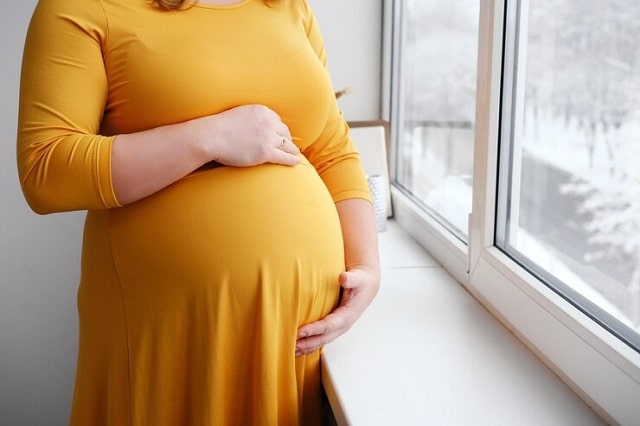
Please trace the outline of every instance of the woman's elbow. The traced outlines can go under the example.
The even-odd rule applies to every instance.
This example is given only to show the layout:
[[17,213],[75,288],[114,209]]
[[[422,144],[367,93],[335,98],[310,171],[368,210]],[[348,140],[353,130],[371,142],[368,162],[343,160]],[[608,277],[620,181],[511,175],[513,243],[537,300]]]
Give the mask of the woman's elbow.
[[62,211],[57,204],[56,196],[52,194],[52,191],[44,185],[40,184],[33,179],[28,177],[25,179],[21,179],[21,188],[26,201],[31,210],[40,215],[44,215]]

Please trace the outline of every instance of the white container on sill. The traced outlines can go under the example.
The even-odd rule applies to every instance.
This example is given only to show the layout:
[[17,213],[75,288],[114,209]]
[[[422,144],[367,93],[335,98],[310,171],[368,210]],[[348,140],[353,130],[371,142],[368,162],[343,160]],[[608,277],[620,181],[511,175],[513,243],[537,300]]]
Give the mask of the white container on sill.
[[387,195],[386,190],[387,186],[385,177],[382,175],[375,175],[367,176],[367,180],[369,187],[373,203],[375,213],[377,229],[380,232],[385,231],[387,226]]

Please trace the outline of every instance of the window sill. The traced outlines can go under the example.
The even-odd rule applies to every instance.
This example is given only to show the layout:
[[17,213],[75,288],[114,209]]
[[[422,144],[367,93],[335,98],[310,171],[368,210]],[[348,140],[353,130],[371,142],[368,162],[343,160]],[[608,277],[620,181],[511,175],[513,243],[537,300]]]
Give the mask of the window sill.
[[387,231],[379,234],[382,268],[382,282],[379,295],[352,330],[325,348],[323,356],[323,381],[330,403],[338,424],[363,425],[390,424],[532,424],[603,424],[602,420],[574,393],[486,310],[393,221],[389,221]]

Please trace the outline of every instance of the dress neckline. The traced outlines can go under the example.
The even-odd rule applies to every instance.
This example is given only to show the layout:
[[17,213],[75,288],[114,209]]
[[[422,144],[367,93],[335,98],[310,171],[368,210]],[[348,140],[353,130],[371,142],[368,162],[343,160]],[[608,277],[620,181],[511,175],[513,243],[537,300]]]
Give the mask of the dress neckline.
[[212,9],[233,9],[238,8],[243,6],[251,1],[252,0],[241,0],[237,2],[232,4],[223,5],[205,4],[198,2],[193,1],[193,7],[199,8]]

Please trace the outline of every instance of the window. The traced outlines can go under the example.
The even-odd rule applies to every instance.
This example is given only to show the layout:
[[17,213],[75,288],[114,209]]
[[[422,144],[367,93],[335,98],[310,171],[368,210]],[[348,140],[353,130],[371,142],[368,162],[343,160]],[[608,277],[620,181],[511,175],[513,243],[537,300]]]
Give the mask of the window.
[[591,317],[636,349],[640,349],[640,97],[640,45],[637,40],[640,27],[640,4],[634,0],[598,3],[582,0],[553,0],[542,2],[525,1],[515,2],[507,22],[512,31],[507,33],[503,85],[499,207],[498,212],[497,245]]
[[640,389],[640,38],[640,2],[633,0],[608,1],[582,0],[488,0],[483,2],[431,0],[388,0],[393,10],[393,69],[388,82],[394,165],[392,193],[395,219],[557,374],[609,423],[637,424]]
[[468,215],[471,210],[471,201],[475,100],[477,36],[479,1],[459,0],[407,0],[400,3],[401,28],[398,55],[398,100],[395,118],[397,137],[401,139],[397,157],[397,183],[414,199],[462,240],[466,240]]

